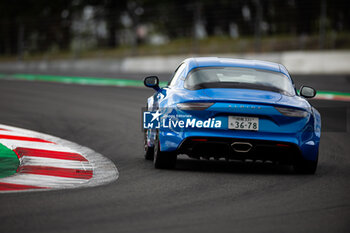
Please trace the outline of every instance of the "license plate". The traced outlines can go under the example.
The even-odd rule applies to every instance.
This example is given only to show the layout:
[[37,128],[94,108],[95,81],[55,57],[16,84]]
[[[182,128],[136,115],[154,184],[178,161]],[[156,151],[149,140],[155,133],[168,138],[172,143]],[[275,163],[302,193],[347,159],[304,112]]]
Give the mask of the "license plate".
[[228,119],[228,127],[229,129],[240,130],[247,130],[258,131],[259,129],[259,118],[253,117],[247,117],[233,116],[229,116]]

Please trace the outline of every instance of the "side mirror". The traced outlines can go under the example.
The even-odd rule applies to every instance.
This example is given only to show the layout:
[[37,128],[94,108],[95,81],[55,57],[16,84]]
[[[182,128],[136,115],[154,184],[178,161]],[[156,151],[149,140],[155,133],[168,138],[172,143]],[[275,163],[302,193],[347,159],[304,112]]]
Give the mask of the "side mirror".
[[157,92],[160,89],[159,84],[159,80],[157,76],[149,76],[145,78],[144,81],[144,85],[147,87],[155,89]]
[[300,95],[306,98],[311,98],[315,97],[316,93],[316,90],[314,88],[306,86],[302,86],[300,89]]

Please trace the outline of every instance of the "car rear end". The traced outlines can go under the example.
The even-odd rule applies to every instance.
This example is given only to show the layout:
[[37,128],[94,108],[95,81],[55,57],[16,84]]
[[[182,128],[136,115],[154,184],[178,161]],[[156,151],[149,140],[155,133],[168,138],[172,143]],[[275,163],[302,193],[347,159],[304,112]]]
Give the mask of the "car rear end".
[[[188,102],[179,104],[176,113],[182,116],[189,116],[204,122],[210,119],[222,122],[220,127],[194,127],[182,129],[161,130],[160,135],[163,149],[170,151],[176,150],[178,154],[185,154],[195,158],[210,158],[243,159],[285,161],[291,161],[295,155],[302,155],[302,150],[309,145],[314,145],[318,143],[314,133],[314,119],[312,115],[311,109],[297,108],[286,105],[280,105],[267,101],[250,101],[246,97],[241,99],[226,101],[219,99],[208,99],[206,103],[208,108],[199,110],[191,110],[191,106],[197,106],[199,102]],[[304,155],[312,159],[310,152]]]

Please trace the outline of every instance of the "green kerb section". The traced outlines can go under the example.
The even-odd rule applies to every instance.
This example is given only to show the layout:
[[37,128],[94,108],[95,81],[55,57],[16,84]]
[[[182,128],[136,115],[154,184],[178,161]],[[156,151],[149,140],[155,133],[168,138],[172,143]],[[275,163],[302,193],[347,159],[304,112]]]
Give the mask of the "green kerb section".
[[18,158],[14,151],[1,144],[0,145],[0,178],[6,177],[14,174],[16,171],[20,163]]
[[[143,80],[138,80],[118,79],[110,78],[88,77],[84,77],[62,76],[48,75],[26,74],[10,74],[8,75],[4,74],[0,74],[0,79],[20,80],[35,81],[57,82],[62,83],[72,84],[91,85],[115,86],[123,86],[144,87]],[[168,82],[160,82],[160,86],[166,86]]]
[[350,97],[350,93],[337,92],[327,91],[317,91],[317,95],[330,95],[339,96]]
[[[89,77],[63,76],[50,75],[30,74],[0,74],[0,79],[16,80],[39,81],[54,82],[72,84],[90,85],[113,86],[120,86],[144,87],[143,80],[116,79],[112,78]],[[350,93],[337,92],[329,91],[318,91],[316,95],[323,96],[327,95],[330,96],[343,97],[350,98]],[[167,82],[160,82],[160,87],[165,87],[167,84]]]

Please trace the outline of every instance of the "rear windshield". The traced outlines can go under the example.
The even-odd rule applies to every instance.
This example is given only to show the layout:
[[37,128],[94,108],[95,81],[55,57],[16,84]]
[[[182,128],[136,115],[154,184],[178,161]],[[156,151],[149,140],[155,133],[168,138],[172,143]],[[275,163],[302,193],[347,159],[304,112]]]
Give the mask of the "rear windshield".
[[220,67],[211,67],[209,68],[198,68],[191,71],[188,75],[185,81],[185,88],[193,90],[199,89],[210,88],[237,88],[250,89],[267,90],[272,91],[279,92],[286,95],[296,95],[292,84],[289,78],[282,73],[270,71],[248,68]]

